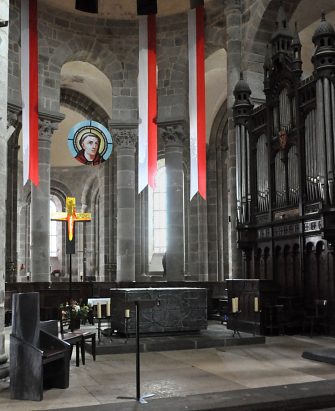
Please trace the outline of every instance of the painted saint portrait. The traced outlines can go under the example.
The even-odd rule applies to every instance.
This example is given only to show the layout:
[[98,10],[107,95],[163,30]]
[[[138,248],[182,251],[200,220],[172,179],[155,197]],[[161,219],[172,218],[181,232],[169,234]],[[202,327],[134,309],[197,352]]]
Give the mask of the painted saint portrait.
[[95,166],[100,164],[107,160],[111,154],[112,150],[112,137],[108,130],[102,125],[94,121],[84,121],[77,124],[70,130],[68,138],[68,146],[72,156],[82,164]]

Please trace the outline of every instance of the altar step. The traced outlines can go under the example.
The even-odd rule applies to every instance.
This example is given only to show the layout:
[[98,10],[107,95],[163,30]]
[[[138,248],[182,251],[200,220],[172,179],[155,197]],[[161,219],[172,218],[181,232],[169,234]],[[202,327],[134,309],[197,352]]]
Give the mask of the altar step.
[[[166,335],[144,336],[140,336],[140,352],[147,352],[177,350],[184,350],[231,346],[238,345],[261,344],[265,344],[265,337],[250,334],[242,332],[238,335],[233,336],[233,330],[227,330],[225,325],[214,323],[210,323],[207,330],[192,334]],[[109,354],[132,353],[136,352],[136,340],[134,335],[127,339],[122,336],[113,335],[112,337],[102,336],[100,343],[97,343],[96,350],[97,355]],[[87,342],[86,350],[91,353],[91,346]]]

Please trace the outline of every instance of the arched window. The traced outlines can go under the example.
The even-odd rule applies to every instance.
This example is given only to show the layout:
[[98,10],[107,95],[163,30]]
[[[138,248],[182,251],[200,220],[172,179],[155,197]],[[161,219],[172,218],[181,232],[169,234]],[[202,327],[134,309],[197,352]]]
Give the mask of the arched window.
[[[56,221],[51,221],[50,219],[50,257],[57,257],[57,226],[58,222]],[[51,216],[57,211],[57,207],[54,201],[51,198],[50,203],[50,216]]]
[[149,265],[155,255],[159,255],[156,266],[151,268],[155,271],[162,271],[161,260],[161,255],[166,252],[167,238],[167,224],[166,179],[166,173],[165,160],[159,160],[158,165],[158,169],[155,181],[156,182],[156,186],[154,190],[149,187],[149,254]]

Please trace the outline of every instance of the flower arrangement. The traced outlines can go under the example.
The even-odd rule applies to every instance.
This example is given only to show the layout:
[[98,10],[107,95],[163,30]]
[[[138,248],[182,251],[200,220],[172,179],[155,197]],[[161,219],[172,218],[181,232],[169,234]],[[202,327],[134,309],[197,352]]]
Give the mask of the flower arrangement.
[[87,317],[89,313],[92,308],[88,305],[85,304],[81,302],[82,301],[78,302],[76,300],[72,300],[68,303],[67,301],[65,304],[61,304],[60,307],[62,318],[64,320],[70,320],[70,321],[75,319],[86,320]]

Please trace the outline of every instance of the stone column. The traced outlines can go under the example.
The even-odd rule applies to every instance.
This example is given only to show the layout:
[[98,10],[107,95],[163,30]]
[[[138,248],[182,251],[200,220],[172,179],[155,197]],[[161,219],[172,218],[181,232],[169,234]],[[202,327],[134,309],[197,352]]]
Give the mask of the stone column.
[[127,281],[135,281],[135,147],[137,139],[136,129],[120,129],[114,130],[113,137],[117,152],[117,267],[116,282]]
[[176,125],[166,125],[162,127],[162,137],[165,143],[165,155],[167,194],[167,242],[166,265],[166,277],[167,281],[184,281],[185,268],[184,265],[184,202],[183,167],[183,153],[184,127],[180,124]]
[[11,282],[19,281],[18,280],[19,273],[21,273],[20,266],[18,266],[17,249],[17,192],[18,170],[18,152],[19,148],[18,143],[18,139],[20,131],[20,127],[18,117],[22,109],[20,107],[13,104],[8,104],[7,125],[8,132],[7,133],[7,192],[6,207],[6,261],[7,269],[9,265],[13,266],[11,272],[7,270],[6,275],[6,281]]
[[[7,157],[6,153],[7,147],[7,100],[8,78],[8,27],[0,28],[0,151],[1,155],[0,170],[0,184],[1,188],[0,193],[0,253],[0,378],[4,378],[8,376],[8,365],[6,364],[8,357],[5,352],[4,316],[5,312],[4,304],[5,300],[5,265],[6,221],[6,195],[7,173]],[[9,12],[9,4],[8,0],[0,0],[1,19],[8,20]]]
[[237,247],[237,231],[236,227],[237,223],[236,190],[236,157],[235,134],[232,107],[234,103],[234,99],[233,90],[240,77],[241,65],[241,0],[224,0],[225,7],[227,42],[227,100],[228,122],[228,173],[227,177],[228,183],[228,238],[229,270],[229,278],[241,278],[242,272],[242,263],[241,254]]
[[48,113],[39,113],[39,186],[31,185],[30,229],[31,271],[32,281],[37,282],[41,282],[50,281],[50,263],[49,259],[50,253],[49,241],[50,223],[50,162],[51,140],[54,130],[56,130],[60,121],[64,119],[64,115]]

